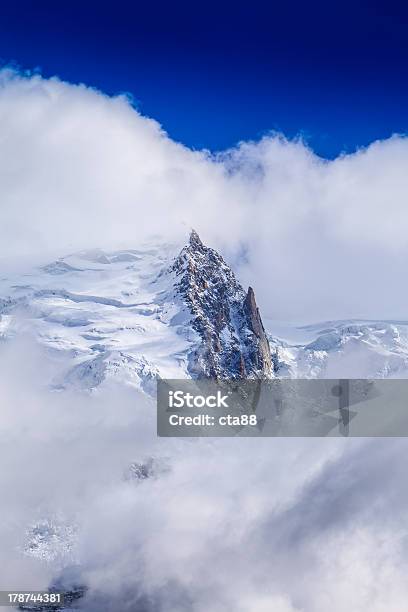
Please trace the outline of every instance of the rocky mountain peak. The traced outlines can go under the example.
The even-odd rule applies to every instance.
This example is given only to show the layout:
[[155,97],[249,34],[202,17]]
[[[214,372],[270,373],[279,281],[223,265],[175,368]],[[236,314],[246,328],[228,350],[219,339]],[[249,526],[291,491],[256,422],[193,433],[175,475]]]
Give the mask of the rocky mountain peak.
[[190,233],[189,240],[190,247],[197,248],[203,247],[203,244],[197,232],[193,229],[192,229]]
[[172,270],[176,273],[176,291],[182,298],[192,316],[191,324],[202,340],[200,345],[190,356],[190,370],[193,375],[220,379],[225,378],[242,378],[247,377],[258,378],[269,377],[274,373],[269,345],[255,299],[254,290],[249,288],[247,295],[230,268],[218,252],[204,245],[196,231],[192,230],[188,244],[184,247],[172,266]]

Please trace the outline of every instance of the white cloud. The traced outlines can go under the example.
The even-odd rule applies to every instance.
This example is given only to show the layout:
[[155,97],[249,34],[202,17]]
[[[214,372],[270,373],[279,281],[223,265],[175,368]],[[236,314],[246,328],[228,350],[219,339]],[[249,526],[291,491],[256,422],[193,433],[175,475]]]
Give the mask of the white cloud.
[[334,317],[405,317],[408,295],[403,282],[407,252],[408,209],[405,198],[408,191],[408,140],[399,136],[374,143],[368,148],[330,162],[320,159],[300,141],[290,142],[275,134],[254,143],[243,143],[216,158],[205,152],[194,152],[168,138],[155,121],[141,116],[124,97],[111,98],[88,87],[2,71],[0,91],[0,202],[2,218],[0,234],[3,256],[26,253],[32,256],[56,250],[62,253],[83,246],[133,245],[152,232],[169,238],[182,237],[192,225],[232,260],[245,251],[249,262],[239,270],[245,282],[255,285],[264,313],[273,318],[316,319]]
[[55,79],[47,81],[38,76],[27,78],[4,74],[0,95],[0,123],[2,132],[0,155],[3,224],[1,236],[5,253],[34,252],[38,250],[75,247],[86,244],[134,243],[153,232],[174,234],[175,227],[180,233],[180,222],[192,223],[194,219],[207,218],[216,205],[222,203],[226,188],[222,179],[222,169],[209,162],[205,154],[191,152],[167,138],[156,122],[141,117],[124,97],[111,98],[83,86],[73,86]]
[[[80,574],[91,590],[85,612],[137,609],[135,600],[145,612],[231,612],[265,612],[272,609],[281,612],[343,612],[350,609],[357,612],[401,612],[408,596],[406,532],[407,493],[403,457],[407,450],[407,440],[309,439],[200,439],[193,442],[155,437],[155,405],[136,393],[114,387],[93,395],[46,392],[45,387],[53,373],[44,354],[27,339],[0,347],[0,383],[2,402],[0,421],[0,488],[4,493],[0,509],[0,588],[44,588],[61,571],[55,560],[47,564],[21,554],[26,528],[47,515],[76,525],[74,551],[80,566]],[[137,484],[125,481],[122,476],[129,463],[153,455],[166,458],[171,470]],[[41,373],[37,369],[38,360],[45,365]]]

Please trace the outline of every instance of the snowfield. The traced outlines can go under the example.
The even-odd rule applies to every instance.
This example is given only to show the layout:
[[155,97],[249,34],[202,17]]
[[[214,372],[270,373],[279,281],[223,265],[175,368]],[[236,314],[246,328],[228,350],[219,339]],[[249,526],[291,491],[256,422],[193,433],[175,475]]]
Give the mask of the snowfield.
[[197,338],[195,332],[187,327],[188,315],[184,310],[180,299],[172,289],[173,275],[169,270],[172,259],[161,244],[156,250],[150,247],[139,250],[108,252],[99,251],[83,252],[72,255],[30,272],[19,278],[1,281],[1,293],[4,297],[0,322],[0,333],[3,340],[22,332],[33,335],[64,367],[53,384],[56,389],[71,386],[92,390],[99,386],[109,377],[152,393],[157,376],[171,378],[183,378],[187,376],[187,356]]
[[[280,338],[270,333],[270,342],[277,352],[279,359],[279,375],[296,378],[408,378],[408,321],[375,321],[347,320],[345,321],[334,321],[304,326],[290,326],[283,328],[281,323],[276,325]],[[274,322],[269,322],[270,330],[274,329]],[[297,342],[292,339],[297,337]]]

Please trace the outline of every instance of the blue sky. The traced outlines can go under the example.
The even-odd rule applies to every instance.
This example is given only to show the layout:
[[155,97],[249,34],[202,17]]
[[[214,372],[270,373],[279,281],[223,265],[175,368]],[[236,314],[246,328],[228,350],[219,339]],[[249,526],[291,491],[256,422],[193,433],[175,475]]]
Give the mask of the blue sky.
[[301,132],[318,155],[333,158],[343,151],[350,152],[377,139],[408,131],[408,42],[408,10],[397,3],[369,1],[355,2],[205,2],[148,3],[115,1],[107,2],[35,2],[16,0],[2,7],[0,26],[0,57],[3,62],[15,62],[24,69],[39,68],[44,76],[57,75],[72,82],[84,82],[108,93],[131,92],[141,112],[158,120],[171,137],[193,148],[226,149],[241,140],[258,139],[270,130],[279,130],[291,138]]

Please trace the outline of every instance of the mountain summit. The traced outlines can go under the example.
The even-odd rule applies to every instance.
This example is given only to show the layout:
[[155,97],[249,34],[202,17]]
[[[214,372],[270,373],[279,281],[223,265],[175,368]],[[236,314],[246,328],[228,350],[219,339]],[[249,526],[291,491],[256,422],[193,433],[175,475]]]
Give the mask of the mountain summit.
[[190,357],[190,370],[193,375],[220,379],[225,378],[269,378],[274,373],[269,344],[256,302],[254,291],[250,286],[247,295],[230,268],[217,251],[204,245],[196,231],[192,230],[188,244],[184,247],[172,267],[176,274],[176,290],[182,297],[192,316],[191,326],[199,335],[201,342]]
[[211,377],[219,379],[272,377],[273,369],[269,346],[252,288],[246,294],[230,268],[216,251],[204,245],[197,233],[192,230],[187,244],[178,252],[173,245],[150,243],[139,248],[116,251],[89,250],[70,255],[16,277],[0,279],[0,339],[6,339],[28,331],[46,350],[46,355],[56,365],[57,373],[52,383],[52,388],[61,389],[71,387],[92,391],[112,379],[138,388],[149,395],[155,393],[157,378]]

